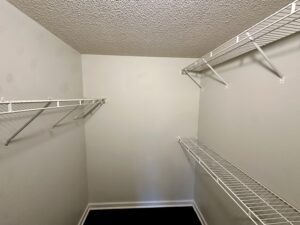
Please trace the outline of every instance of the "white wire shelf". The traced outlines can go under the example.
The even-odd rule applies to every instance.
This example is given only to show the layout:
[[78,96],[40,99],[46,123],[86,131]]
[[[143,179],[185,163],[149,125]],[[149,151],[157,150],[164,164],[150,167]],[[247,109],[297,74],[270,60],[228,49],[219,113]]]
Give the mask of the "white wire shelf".
[[255,180],[227,161],[203,144],[198,144],[198,139],[186,138],[179,138],[179,142],[183,149],[198,163],[229,196],[252,221],[254,224],[261,225],[300,225],[300,212],[294,207],[268,189],[260,183]]
[[22,125],[19,129],[9,136],[5,142],[6,146],[10,144],[24,129],[41,115],[45,111],[49,111],[60,112],[64,115],[58,119],[52,127],[53,128],[60,126],[63,121],[72,114],[73,116],[76,115],[73,120],[84,119],[90,115],[94,112],[106,102],[106,99],[102,98],[103,99],[68,99],[46,100],[27,100],[5,101],[0,101],[0,117],[1,121],[8,120],[10,115],[20,115],[22,117],[23,113],[25,118],[30,117]]
[[184,68],[182,72],[190,72],[199,73],[205,70],[210,69],[215,66],[222,63],[256,49],[258,49],[274,72],[279,78],[283,78],[281,74],[273,65],[260,47],[264,46],[300,31],[300,0],[297,0],[283,8],[260,22],[236,36],[202,57],[190,65]]

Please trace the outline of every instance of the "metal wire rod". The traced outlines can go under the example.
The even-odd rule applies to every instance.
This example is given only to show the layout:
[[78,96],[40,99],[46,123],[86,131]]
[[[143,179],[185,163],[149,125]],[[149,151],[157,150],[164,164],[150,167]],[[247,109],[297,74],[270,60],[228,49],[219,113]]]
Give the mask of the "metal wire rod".
[[[243,186],[247,189],[247,191],[252,193],[256,195],[260,200],[261,201],[269,207],[274,210],[278,212],[279,215],[283,218],[288,221],[283,215],[280,215],[282,214],[275,209],[275,208],[268,204],[268,202],[259,196],[255,191],[251,189],[246,185],[237,177],[231,172],[226,169],[220,162],[216,161],[217,164],[226,171],[233,176],[236,180],[240,181]],[[204,149],[199,148],[199,150],[202,150],[204,154],[205,154],[209,157],[214,160],[214,158],[208,154],[208,153],[203,150]],[[247,207],[250,211],[251,208],[247,206]],[[260,217],[255,216],[258,218]],[[195,142],[194,144],[196,145]]]
[[[0,103],[0,116],[14,114],[33,112],[37,111],[37,113],[28,121],[20,128],[14,133],[9,137],[5,143],[5,146],[8,146],[19,133],[20,133],[42,113],[47,110],[52,110],[71,109],[53,125],[53,128],[57,126],[65,119],[77,109],[80,107],[91,106],[91,109],[86,113],[84,113],[82,118],[84,118],[91,113],[101,104],[101,105],[105,103],[105,99],[70,99],[48,100],[27,100],[7,101],[3,101],[1,98]],[[44,103],[44,106],[39,106]]]
[[[280,198],[264,186],[247,175],[214,152],[205,146],[197,143],[194,139],[183,138],[179,138],[179,142],[182,148],[188,152],[216,182],[255,224],[262,225],[276,224],[297,225],[300,219],[300,213],[296,208],[289,204],[284,200]],[[224,180],[224,175],[227,174],[225,177],[232,176],[232,179]],[[240,182],[240,185],[236,185],[236,181]]]
[[247,35],[248,32],[255,40],[257,44],[261,47],[263,46],[300,31],[300,0],[296,0],[289,4],[273,14],[241,33],[205,55],[195,62],[183,69],[189,71],[196,71],[200,72],[204,70],[208,69],[208,65],[202,61],[203,57],[211,66],[215,66],[221,63],[236,57],[253,50],[257,47],[252,44],[250,46],[250,41]]
[[[18,113],[22,113],[35,111],[39,111],[43,109],[48,110],[70,108],[76,107],[78,105],[83,106],[87,105],[91,105],[98,101],[102,100],[104,101],[105,99],[66,99],[62,100],[50,100],[48,101],[44,100],[40,100],[10,101],[4,101],[0,102],[0,105],[3,104],[7,106],[7,110],[5,111],[0,111],[0,116],[2,115]],[[30,104],[37,103],[43,103],[45,102],[49,102],[53,104],[55,103],[55,106],[47,107],[30,107]],[[22,109],[14,110],[14,106],[17,106],[21,104],[28,104],[30,108],[26,109]],[[75,103],[73,104],[65,104],[69,102],[70,103]]]
[[32,122],[43,112],[45,111],[45,107],[46,109],[51,103],[52,102],[47,102],[49,103],[46,103],[43,109],[42,109],[37,113],[28,121],[19,129],[6,141],[5,146],[8,146],[15,137],[21,132]]
[[105,102],[105,100],[103,99],[98,101],[97,100],[94,104],[94,106],[92,106],[87,112],[81,113],[83,114],[78,116],[74,119],[76,120],[79,119],[83,119],[85,118],[90,114],[96,109],[100,106],[102,106]]
[[248,34],[249,38],[256,48],[261,54],[264,58],[267,63],[268,63],[275,75],[281,79],[283,79],[283,75],[281,73],[275,66],[271,61],[267,55],[266,55],[262,49],[255,41],[253,37],[252,38],[248,32]]
[[86,113],[81,117],[79,117],[84,119],[85,118],[92,113],[99,107],[97,106],[101,106],[105,103],[101,101],[101,102],[98,103],[93,107]]
[[[277,40],[294,33],[300,30],[299,29],[295,29],[291,32],[280,36],[276,35],[276,33],[282,33],[281,30],[283,26],[287,24],[287,22],[283,23],[279,23],[283,20],[289,17],[290,16],[289,14],[285,16],[276,21],[269,24],[265,27],[264,28],[254,32],[254,33],[251,34],[257,36],[255,37],[260,39],[265,36],[262,35],[272,35],[273,38],[274,36]],[[247,46],[248,42],[244,40],[247,40],[247,36],[246,36],[239,42],[237,42],[230,46],[220,51],[220,52],[216,53],[214,58],[210,59],[210,61],[218,58],[223,56],[224,55],[236,50],[237,52],[240,47]],[[271,26],[275,24],[278,23],[279,27],[276,27],[274,28]],[[288,22],[292,22],[296,20],[298,18],[294,18],[292,21],[288,21]],[[264,30],[264,33],[259,33],[259,31],[261,31]],[[239,43],[240,43],[240,46],[234,46]],[[246,51],[248,51],[252,50],[252,48],[250,48]],[[222,52],[221,51],[224,51],[224,54],[219,54]],[[277,32],[276,29],[280,29],[279,28],[281,29]],[[246,34],[250,29],[246,31],[245,30]],[[268,28],[271,28],[271,30],[268,30]],[[271,42],[267,42],[266,44],[270,43]],[[225,50],[228,50],[227,53]]]
[[[251,210],[247,210],[247,206],[244,203],[240,202],[238,197],[228,188],[226,186],[222,181],[223,180],[219,180],[217,175],[213,172],[211,171],[209,167],[208,168],[204,162],[203,162],[199,156],[194,156],[195,153],[191,151],[191,150],[185,141],[184,143],[180,137],[179,138],[178,140],[182,147],[187,150],[187,152],[191,154],[191,155],[202,167],[216,182],[216,183],[220,185],[220,186],[223,190],[237,205],[250,219],[255,225],[263,224],[262,221],[259,223],[251,217],[252,213]],[[258,220],[260,220],[259,217]]]
[[189,77],[201,90],[202,87],[199,82],[196,81],[187,71],[183,70],[183,73]]
[[234,166],[227,161],[221,158],[221,157],[211,150],[210,150],[204,145],[201,146],[207,150],[205,151],[209,151],[210,153],[211,154],[221,162],[224,163],[225,167],[231,169],[229,170],[238,175],[241,180],[250,180],[254,183],[258,184],[262,187],[264,188],[265,192],[261,192],[258,194],[264,198],[269,199],[270,197],[271,196],[276,199],[282,202],[283,202],[293,208],[293,210],[299,213],[300,216],[300,212],[295,207],[288,203],[284,199],[280,198],[270,190],[268,189],[262,184],[257,181],[256,181],[251,177],[247,175],[239,168],[235,166]]
[[216,72],[218,71],[215,71],[213,67],[203,58],[202,59],[203,61],[207,66],[213,73],[217,78],[217,81],[221,83],[226,86],[228,86],[227,82]]
[[75,107],[66,114],[54,124],[52,128],[55,128],[56,127],[65,119],[76,110],[79,108],[79,105],[78,105]]
[[[78,105],[66,105],[64,106],[59,106],[47,107],[43,107],[30,109],[18,110],[12,111],[0,112],[0,116],[3,115],[10,114],[21,113],[37,111],[44,110],[49,110],[60,109],[74,107]],[[82,104],[83,106],[86,105],[90,105],[90,103],[85,103],[87,104]]]
[[87,101],[95,101],[100,99],[46,99],[48,100],[44,99],[46,100],[20,100],[4,101],[0,101],[0,104],[10,104],[10,103],[14,104],[31,103],[42,103],[46,102],[44,103],[51,102],[72,102],[76,101],[74,102]]

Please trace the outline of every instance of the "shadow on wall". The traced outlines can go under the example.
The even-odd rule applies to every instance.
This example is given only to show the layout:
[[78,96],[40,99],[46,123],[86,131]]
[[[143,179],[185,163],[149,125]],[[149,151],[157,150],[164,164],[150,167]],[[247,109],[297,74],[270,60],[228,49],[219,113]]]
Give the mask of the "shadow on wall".
[[[34,145],[41,145],[50,139],[58,136],[64,133],[81,126],[86,121],[90,119],[92,115],[97,112],[102,105],[98,105],[92,112],[82,119],[76,119],[90,110],[89,105],[75,110],[62,109],[58,111],[57,109],[53,110],[45,111],[38,116],[37,118],[30,122],[38,112],[38,111],[9,114],[0,115],[0,148],[2,152],[14,150],[15,151],[27,149]],[[18,107],[14,110],[21,110],[33,108],[45,107],[39,103],[26,104],[18,104]],[[7,111],[6,106],[0,104],[0,112]],[[28,126],[24,126],[29,122]]]

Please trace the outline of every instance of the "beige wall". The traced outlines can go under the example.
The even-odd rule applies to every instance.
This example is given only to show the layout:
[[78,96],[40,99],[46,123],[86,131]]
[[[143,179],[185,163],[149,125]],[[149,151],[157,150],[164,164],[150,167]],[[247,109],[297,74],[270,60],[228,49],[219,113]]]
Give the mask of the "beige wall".
[[[265,48],[272,61],[285,76],[285,84],[280,84],[278,78],[253,59],[262,59],[259,55],[251,54],[216,69],[230,85],[228,89],[215,82],[208,79],[203,82],[204,89],[201,93],[199,116],[199,139],[208,146],[239,167],[291,203],[300,209],[300,194],[299,190],[300,168],[299,160],[300,156],[300,144],[299,140],[300,128],[300,85],[300,35],[298,34]],[[226,204],[227,198],[221,197],[215,185],[207,178],[197,174],[197,180],[195,188],[196,198],[201,209],[208,221],[209,225],[228,224],[242,224],[240,216],[231,204]]]
[[[196,181],[190,164],[176,141],[176,136],[197,136],[197,120],[199,139],[291,203],[300,209],[299,186],[299,148],[298,135],[300,131],[299,77],[300,65],[297,60],[300,56],[300,36],[296,35],[266,48],[267,53],[286,77],[284,84],[279,84],[279,80],[269,71],[253,59],[260,56],[251,54],[233,61],[217,69],[231,86],[227,89],[209,79],[203,81],[198,118],[198,107],[199,89],[186,77],[180,75],[180,70],[194,59],[131,57],[86,55],[82,56],[30,19],[25,16],[5,1],[0,1],[0,97],[11,99],[72,98],[82,97],[82,85],[81,58],[83,66],[84,96],[89,97],[108,97],[108,102],[85,124],[87,157],[88,166],[86,162],[84,131],[80,123],[75,123],[53,130],[48,129],[59,115],[47,114],[33,124],[8,147],[0,146],[0,223],[7,225],[75,225],[88,201],[89,190],[89,202],[116,202],[195,199],[209,225],[229,224],[252,224],[232,202],[198,166],[196,170]],[[5,140],[4,136],[20,127],[22,120],[18,118],[10,119],[4,116],[0,121],[1,145]],[[88,181],[86,173],[86,165],[88,173]]]
[[[6,116],[0,118],[0,136],[1,140],[0,151],[0,224],[7,225],[73,225],[77,223],[82,212],[87,203],[87,184],[84,142],[84,129],[76,124],[62,127],[49,132],[49,127],[59,117],[53,113],[41,117],[17,137],[16,141],[7,147],[2,146],[6,137],[21,126],[22,122],[19,118],[12,119]],[[56,98],[71,98],[82,97],[81,57],[78,53],[5,1],[0,1],[0,96],[9,99],[44,99],[49,97]],[[23,122],[30,118],[25,116]]]
[[86,123],[86,135],[89,188],[89,202],[114,202],[137,201],[166,200],[185,200],[193,198],[193,174],[190,166],[176,139],[177,135],[195,136],[197,132],[197,121],[199,89],[184,76],[180,75],[180,70],[194,59],[130,57],[82,55],[84,91],[85,96],[104,96],[108,97],[108,103]]

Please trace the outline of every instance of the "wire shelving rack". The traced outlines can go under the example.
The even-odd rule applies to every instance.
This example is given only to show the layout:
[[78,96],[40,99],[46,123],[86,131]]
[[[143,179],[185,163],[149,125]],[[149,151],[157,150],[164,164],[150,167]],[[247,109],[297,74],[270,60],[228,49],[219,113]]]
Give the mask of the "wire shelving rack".
[[187,73],[200,73],[208,69],[212,71],[215,76],[215,80],[227,86],[227,84],[219,74],[215,71],[213,67],[229,60],[237,57],[256,49],[260,52],[270,68],[276,76],[282,79],[283,75],[275,66],[264,52],[262,48],[264,46],[300,31],[300,0],[296,0],[270,16],[236,36],[215,49],[211,51],[193,63],[182,70],[183,74],[187,75]]
[[42,114],[46,111],[62,112],[63,116],[58,119],[52,127],[53,128],[60,126],[65,119],[71,115],[77,115],[73,119],[75,120],[84,119],[90,115],[94,112],[106,102],[105,97],[100,99],[73,99],[41,100],[26,100],[4,101],[0,101],[0,118],[3,117],[7,118],[7,116],[12,115],[29,115],[29,119],[26,120],[22,126],[9,136],[5,142],[5,146],[7,146],[28,126]]
[[300,212],[293,206],[288,203],[263,185],[252,178],[210,149],[203,144],[199,144],[197,139],[189,138],[179,138],[179,142],[182,148],[198,163],[239,207],[253,222],[254,224],[261,225],[300,225]]

